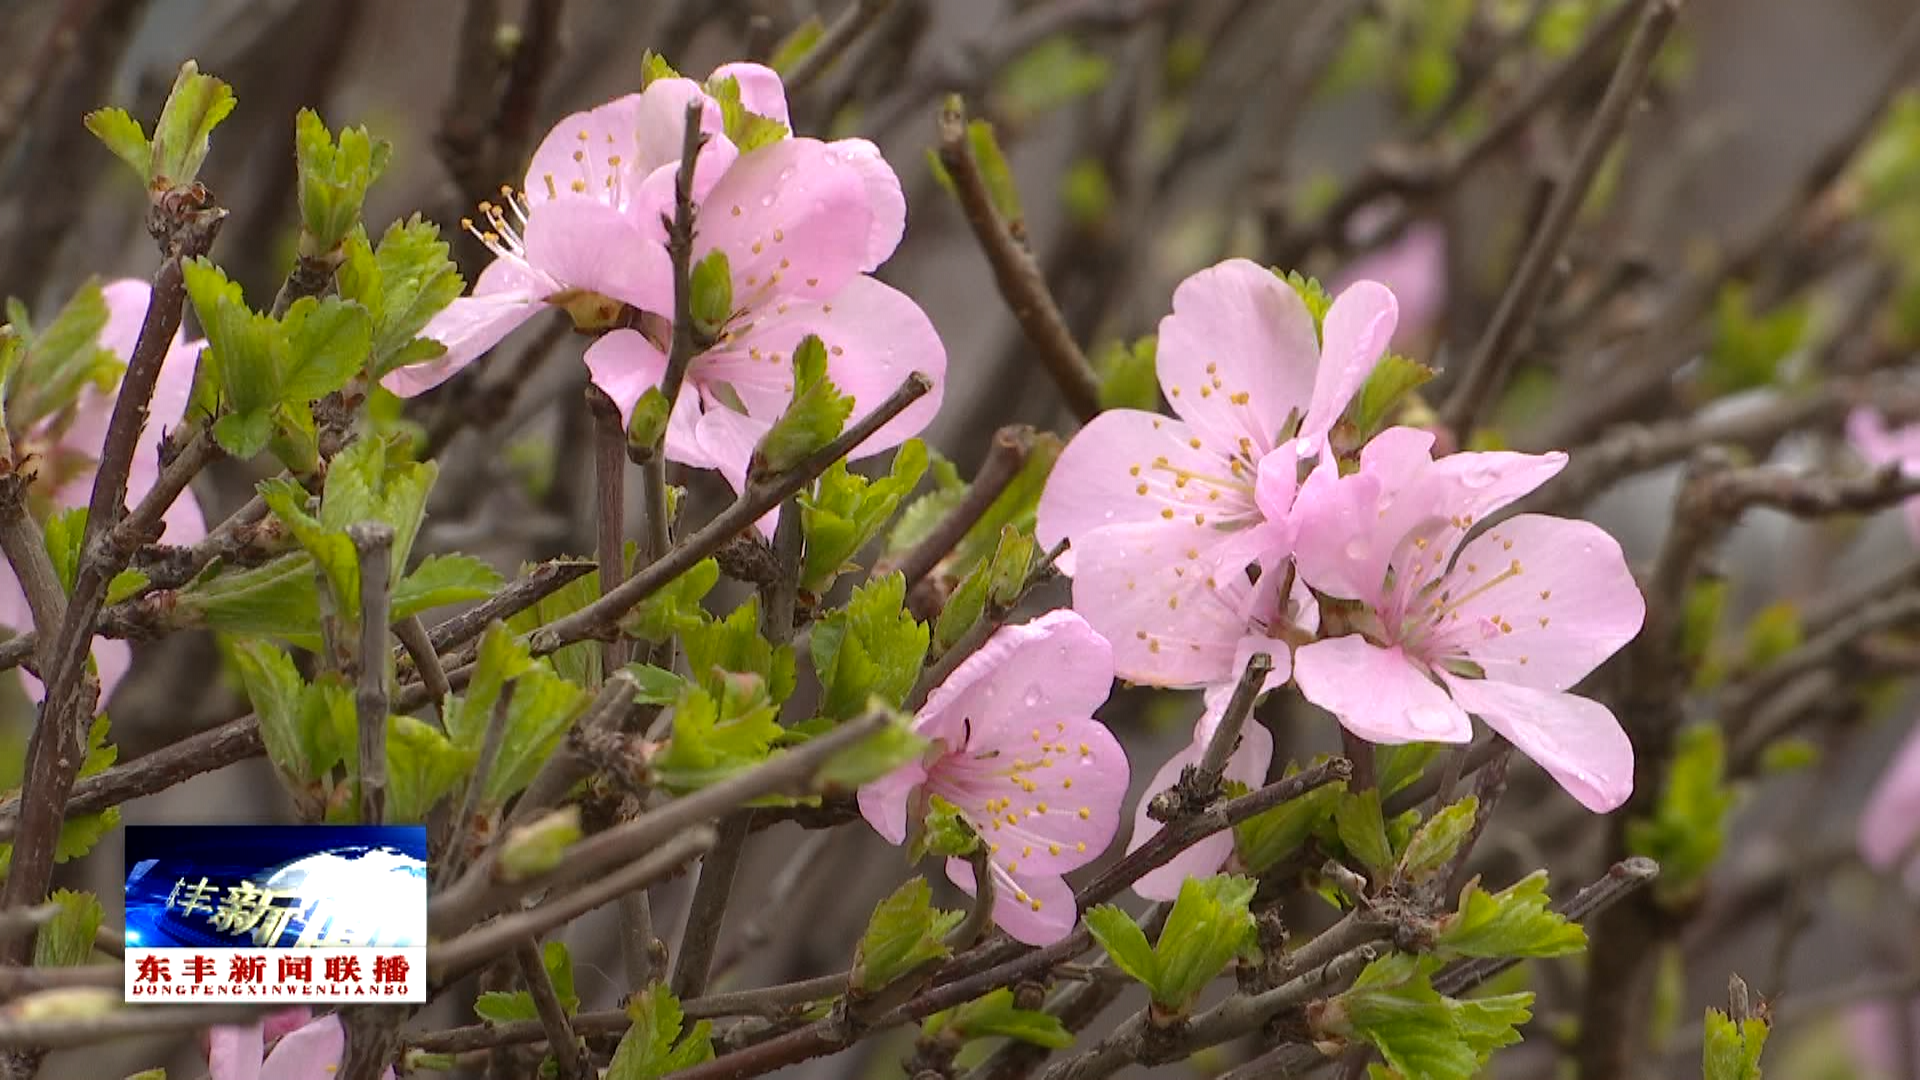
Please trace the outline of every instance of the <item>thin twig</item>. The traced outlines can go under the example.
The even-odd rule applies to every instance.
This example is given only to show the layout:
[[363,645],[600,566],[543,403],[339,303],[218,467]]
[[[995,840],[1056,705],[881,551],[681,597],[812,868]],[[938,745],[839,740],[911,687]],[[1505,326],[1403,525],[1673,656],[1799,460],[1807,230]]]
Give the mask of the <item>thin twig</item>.
[[452,693],[445,670],[424,624],[416,614],[394,623],[393,631],[431,698],[437,713],[445,707],[446,699]]
[[945,559],[999,498],[1024,466],[1037,433],[1029,425],[1009,425],[996,430],[985,458],[960,502],[916,545],[896,560],[882,559],[872,572],[877,578],[898,570],[904,575],[907,588],[911,590]]
[[532,938],[515,947],[514,954],[546,1035],[548,1047],[556,1059],[561,1080],[595,1080],[597,1073],[592,1067],[585,1048],[576,1037],[543,962],[541,950]]
[[[617,405],[599,387],[589,385],[586,402],[594,423],[593,456],[595,475],[596,549],[600,589],[603,596],[617,586],[624,576],[625,564],[624,544],[626,437]],[[621,667],[629,660],[629,643],[619,635],[601,643],[602,678]]]
[[784,84],[790,96],[808,87],[843,55],[849,46],[891,7],[893,0],[851,0],[822,34],[809,51],[798,60],[784,78]]
[[389,712],[389,650],[387,646],[394,529],[382,522],[357,523],[347,529],[360,563],[359,598],[361,620],[358,653],[359,670],[356,693],[356,708],[359,732],[360,818],[363,824],[379,824],[385,820],[387,793],[386,737]]
[[697,997],[705,992],[712,962],[734,881],[740,867],[751,825],[751,811],[738,811],[722,821],[713,847],[702,860],[697,882],[689,900],[688,913],[674,961],[670,985],[676,996],[683,998]]

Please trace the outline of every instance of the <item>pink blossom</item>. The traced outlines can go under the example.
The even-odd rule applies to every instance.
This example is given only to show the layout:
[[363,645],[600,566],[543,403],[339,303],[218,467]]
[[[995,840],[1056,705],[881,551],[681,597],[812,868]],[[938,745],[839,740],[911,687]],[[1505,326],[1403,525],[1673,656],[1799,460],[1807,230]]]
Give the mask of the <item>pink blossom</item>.
[[[1393,340],[1403,348],[1416,348],[1424,338],[1438,329],[1445,312],[1447,295],[1447,246],[1445,229],[1435,221],[1419,221],[1409,224],[1399,236],[1348,263],[1329,283],[1336,291],[1351,283],[1370,280],[1387,285],[1399,302],[1400,320]],[[1369,230],[1377,227],[1379,214],[1366,214],[1368,220],[1355,222]]]
[[[34,423],[28,430],[9,432],[16,455],[34,462],[36,515],[88,506],[98,461],[117,395],[88,384],[72,406]],[[165,432],[182,423],[203,341],[188,341],[177,332],[162,365],[151,402],[149,419],[136,444],[129,475],[127,504],[134,505],[155,485],[160,472],[159,451]],[[152,294],[149,284],[124,278],[102,288],[109,317],[98,343],[125,363],[131,358]],[[163,517],[165,543],[187,544],[206,536],[204,517],[192,491],[184,491]],[[126,672],[131,662],[131,648],[122,640],[96,639],[93,650],[103,702]],[[33,626],[31,610],[11,568],[0,562],[0,625],[21,630]],[[35,699],[43,692],[39,681],[21,669],[19,678]]]
[[682,78],[661,78],[642,91],[560,120],[535,150],[521,190],[503,189],[500,203],[480,202],[480,221],[462,221],[497,257],[481,274],[469,296],[457,299],[430,321],[421,334],[447,347],[435,360],[389,372],[382,384],[399,396],[415,396],[447,380],[549,305],[582,311],[591,321],[610,322],[624,303],[647,309],[672,282],[660,215],[671,208],[673,178],[683,143],[687,103],[703,100],[702,129],[708,135],[696,171],[696,194],[709,189],[738,155],[723,131],[722,112],[701,84]]
[[[1323,451],[1328,434],[1385,350],[1398,316],[1394,296],[1377,283],[1362,282],[1341,293],[1325,316],[1320,342],[1305,304],[1292,287],[1254,262],[1235,258],[1184,280],[1159,328],[1157,367],[1161,387],[1179,420],[1134,410],[1110,410],[1093,419],[1062,452],[1039,504],[1037,534],[1042,545],[1071,541],[1061,567],[1074,576],[1074,607],[1114,645],[1116,671],[1125,679],[1161,686],[1202,686],[1232,681],[1242,638],[1257,637],[1275,661],[1269,687],[1286,682],[1289,669],[1286,648],[1275,640],[1283,626],[1278,569],[1292,541],[1291,511],[1300,463]],[[1243,571],[1256,562],[1266,571],[1255,585]]]
[[1892,764],[1876,786],[1861,815],[1859,827],[1859,844],[1862,855],[1868,865],[1881,872],[1899,875],[1911,885],[1920,887],[1920,858],[1915,846],[1920,840],[1920,727],[1908,737]]
[[[1920,474],[1920,424],[1914,424],[1889,430],[1884,417],[1878,410],[1864,406],[1854,410],[1847,420],[1847,434],[1849,442],[1868,464],[1877,469],[1897,463],[1904,475]],[[1904,508],[1910,535],[1920,543],[1920,497],[1906,500]]]
[[[306,1008],[292,1008],[267,1015],[260,1024],[214,1027],[209,1034],[209,1067],[212,1080],[334,1080],[345,1049],[345,1032],[337,1015],[330,1014],[309,1022]],[[389,1080],[396,1075],[390,1067],[381,1074]]]
[[[930,794],[956,805],[987,843],[993,872],[995,921],[1015,939],[1039,946],[1064,938],[1078,919],[1074,896],[1063,875],[1098,858],[1115,834],[1129,779],[1127,757],[1109,730],[1091,715],[1107,699],[1114,674],[1109,644],[1071,611],[1055,611],[1026,624],[1001,628],[934,691],[915,719],[915,730],[934,743],[926,757],[860,789],[859,802],[864,817],[889,843],[900,844]],[[965,859],[948,859],[947,874],[954,883],[971,894],[974,888],[972,865]]]
[[1535,489],[1564,466],[1564,454],[1466,453],[1431,459],[1432,433],[1394,427],[1363,448],[1359,471],[1345,477],[1327,460],[1302,484],[1295,510],[1295,564],[1300,577],[1322,595],[1323,639],[1296,650],[1293,676],[1304,697],[1333,713],[1349,731],[1373,743],[1466,742],[1473,736],[1467,714],[1476,714],[1544,768],[1582,804],[1599,813],[1620,806],[1632,789],[1632,746],[1614,716],[1601,704],[1566,692],[1639,632],[1645,606],[1617,542],[1590,522],[1520,514],[1469,540],[1469,532],[1489,514]]

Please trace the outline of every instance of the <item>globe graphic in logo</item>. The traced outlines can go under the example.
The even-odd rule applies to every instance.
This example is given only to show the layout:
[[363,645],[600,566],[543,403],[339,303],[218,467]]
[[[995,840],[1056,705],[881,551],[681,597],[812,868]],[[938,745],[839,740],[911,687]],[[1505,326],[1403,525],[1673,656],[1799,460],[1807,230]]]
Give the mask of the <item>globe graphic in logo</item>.
[[426,868],[422,860],[388,847],[346,847],[305,856],[276,869],[259,885],[279,895],[298,897],[305,938],[314,944],[346,944],[371,947],[405,947],[426,945],[425,911],[420,899],[426,891]]

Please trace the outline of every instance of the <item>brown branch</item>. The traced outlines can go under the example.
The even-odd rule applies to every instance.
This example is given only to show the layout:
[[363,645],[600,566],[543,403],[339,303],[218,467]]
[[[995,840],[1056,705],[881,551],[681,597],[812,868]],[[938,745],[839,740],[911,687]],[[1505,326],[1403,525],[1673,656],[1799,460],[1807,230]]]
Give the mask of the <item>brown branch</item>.
[[1047,286],[1045,274],[1024,243],[1001,216],[970,147],[965,111],[957,97],[949,101],[938,117],[939,159],[953,181],[954,191],[967,220],[992,269],[998,289],[1076,418],[1085,423],[1101,411],[1099,382],[1087,358],[1073,338],[1061,311]]
[[585,1048],[576,1037],[544,965],[541,950],[532,938],[515,947],[514,954],[546,1036],[548,1046],[556,1059],[561,1080],[597,1080],[597,1071],[593,1069]]
[[359,806],[362,824],[379,824],[385,821],[387,792],[386,738],[389,709],[387,636],[394,530],[384,523],[372,522],[356,524],[347,530],[359,559],[360,638],[357,655],[359,667],[356,694],[359,765]]
[[1570,235],[1576,219],[1614,141],[1619,137],[1652,71],[1653,63],[1685,0],[1642,0],[1640,20],[1601,102],[1586,127],[1567,176],[1556,186],[1551,202],[1491,320],[1471,355],[1462,379],[1441,410],[1442,420],[1463,442],[1477,420],[1505,386],[1522,339],[1544,299],[1553,266]]
[[985,458],[962,499],[927,535],[921,542],[897,559],[882,559],[874,566],[873,577],[882,577],[894,571],[901,572],[910,591],[933,571],[987,512],[1025,465],[1037,433],[1029,425],[1010,425],[996,430]]
[[813,83],[833,65],[860,36],[892,6],[893,0],[851,0],[828,26],[810,50],[798,60],[783,79],[789,96],[793,96]]

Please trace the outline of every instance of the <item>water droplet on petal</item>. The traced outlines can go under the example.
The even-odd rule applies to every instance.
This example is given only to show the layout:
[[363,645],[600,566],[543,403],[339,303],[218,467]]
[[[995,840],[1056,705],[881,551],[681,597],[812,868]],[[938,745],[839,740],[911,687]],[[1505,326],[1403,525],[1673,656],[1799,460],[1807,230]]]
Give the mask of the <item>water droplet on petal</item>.
[[1497,478],[1497,471],[1487,465],[1466,470],[1461,476],[1461,483],[1466,487],[1472,489],[1480,489],[1490,486]]
[[1022,699],[1025,706],[1029,708],[1037,706],[1042,699],[1042,689],[1036,684],[1030,684],[1026,689]]
[[760,204],[764,207],[771,207],[774,202],[774,196],[770,193],[761,196]]
[[1360,538],[1356,538],[1348,541],[1345,547],[1345,554],[1348,559],[1357,561],[1366,558],[1368,546],[1365,540]]

